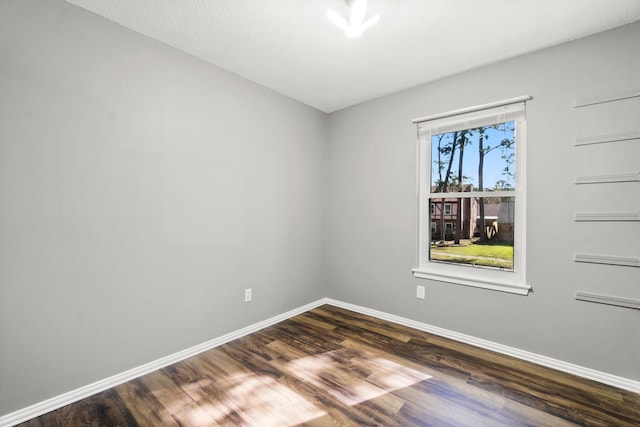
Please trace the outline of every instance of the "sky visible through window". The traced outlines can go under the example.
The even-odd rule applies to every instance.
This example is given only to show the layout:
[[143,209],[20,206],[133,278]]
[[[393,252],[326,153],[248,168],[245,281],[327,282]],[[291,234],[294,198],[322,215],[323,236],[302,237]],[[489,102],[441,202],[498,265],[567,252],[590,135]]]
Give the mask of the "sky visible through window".
[[[433,135],[431,139],[432,151],[432,186],[437,186],[439,182],[446,182],[449,186],[458,184],[461,145],[464,144],[462,164],[462,184],[472,184],[475,191],[479,185],[480,138],[482,134],[482,150],[484,154],[482,173],[484,190],[492,190],[498,188],[515,187],[514,175],[515,171],[515,122],[510,121],[475,129]],[[447,170],[449,172],[447,181]],[[454,145],[454,136],[456,140]]]

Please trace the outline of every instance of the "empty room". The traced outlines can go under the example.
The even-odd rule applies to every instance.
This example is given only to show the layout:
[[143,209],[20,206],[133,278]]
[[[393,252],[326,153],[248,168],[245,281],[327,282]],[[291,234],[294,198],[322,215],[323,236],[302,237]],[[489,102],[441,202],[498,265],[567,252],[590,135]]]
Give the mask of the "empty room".
[[0,426],[299,426],[640,426],[640,0],[0,0]]

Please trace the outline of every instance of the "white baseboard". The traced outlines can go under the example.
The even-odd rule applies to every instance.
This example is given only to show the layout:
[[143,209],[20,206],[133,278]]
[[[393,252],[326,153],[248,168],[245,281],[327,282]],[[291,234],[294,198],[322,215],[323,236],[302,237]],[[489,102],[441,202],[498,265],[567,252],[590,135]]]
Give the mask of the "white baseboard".
[[504,345],[404,318],[383,312],[327,298],[324,298],[311,303],[230,333],[110,377],[54,397],[0,417],[0,427],[13,426],[93,395],[198,354],[280,322],[325,304],[331,305],[413,328],[524,360],[630,391],[640,393],[640,382],[612,375]]
[[595,370],[537,354],[467,335],[390,314],[343,302],[327,299],[326,303],[342,308],[413,328],[464,343],[530,362],[592,380],[636,393],[640,393],[640,382]]
[[75,402],[139,377],[183,360],[226,343],[310,310],[326,303],[325,299],[314,302],[230,333],[148,363],[113,376],[93,383],[54,397],[0,417],[0,427],[7,427],[16,425]]

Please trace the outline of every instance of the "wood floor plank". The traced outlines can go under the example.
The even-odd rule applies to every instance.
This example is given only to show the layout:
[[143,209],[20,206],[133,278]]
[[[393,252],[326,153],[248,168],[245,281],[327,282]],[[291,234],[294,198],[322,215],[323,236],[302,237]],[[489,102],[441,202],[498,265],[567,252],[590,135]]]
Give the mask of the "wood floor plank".
[[[139,379],[137,379],[121,384],[115,388],[117,393],[124,402],[127,408],[134,418],[137,424],[143,427],[163,425],[164,426],[178,426],[178,423],[173,419],[171,415],[144,385]],[[85,425],[83,424],[65,424],[68,425]]]
[[278,340],[273,341],[266,345],[279,354],[280,357],[277,359],[283,362],[288,362],[299,359],[309,356],[308,354],[301,351],[293,347],[288,344]]
[[319,334],[317,329],[310,328],[303,324],[296,322],[294,318],[279,324],[272,328],[268,328],[265,332],[270,334],[275,338],[279,338],[286,337],[288,344],[308,354],[321,354],[327,351],[337,350],[341,347],[338,341],[329,339],[333,336],[330,331],[324,330],[322,334]]
[[411,402],[407,402],[399,412],[397,417],[398,425],[416,426],[425,427],[458,427],[465,424],[460,423],[459,420],[454,417],[444,408],[435,407],[434,409],[417,405]]
[[133,426],[137,425],[136,421],[131,415],[115,391],[112,389],[97,394],[88,398],[51,412],[24,424],[28,426],[92,426],[108,425],[111,426]]
[[251,418],[243,411],[242,404],[238,404],[234,396],[233,390],[254,374],[244,367],[241,363],[230,358],[218,348],[214,348],[195,357],[190,358],[184,361],[185,365],[194,372],[199,373],[200,377],[196,383],[192,382],[182,385],[183,390],[214,420],[220,425],[251,425]]
[[325,305],[202,353],[29,421],[21,426],[206,426],[436,426],[640,426],[640,395],[434,335],[329,305]]
[[172,416],[179,425],[185,427],[215,427],[220,426],[202,407],[195,402],[191,402],[189,405],[181,407],[179,410],[172,414]]
[[314,315],[314,313],[303,313],[305,314],[299,315],[292,319],[298,322],[303,323],[307,325],[312,328],[319,328],[330,331],[335,329],[336,325],[332,323],[326,322],[322,317]]
[[334,310],[334,307],[328,306],[324,306],[318,309],[318,313],[329,313],[334,322],[341,321],[344,326],[350,327],[354,326],[372,332],[382,335],[394,340],[402,342],[406,342],[410,340],[412,336],[412,331],[404,330],[400,328],[396,328],[395,325],[391,325],[387,322],[372,318],[371,317],[351,312],[346,312],[343,310]]
[[139,379],[171,415],[178,412],[184,408],[193,404],[194,402],[187,394],[183,392],[179,385],[174,381],[170,371],[160,370],[144,376]]
[[522,424],[523,420],[527,420],[528,425],[534,425],[537,427],[570,427],[579,425],[562,418],[539,410],[512,400],[508,400],[505,402],[504,413],[508,419],[512,420],[512,425],[517,425]]

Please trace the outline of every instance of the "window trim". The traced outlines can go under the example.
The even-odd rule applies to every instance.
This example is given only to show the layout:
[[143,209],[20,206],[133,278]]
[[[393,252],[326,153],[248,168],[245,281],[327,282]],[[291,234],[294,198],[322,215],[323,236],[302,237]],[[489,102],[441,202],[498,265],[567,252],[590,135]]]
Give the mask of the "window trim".
[[[532,99],[529,95],[457,110],[413,120],[418,127],[417,144],[417,190],[418,202],[416,267],[412,269],[414,277],[523,295],[527,295],[532,287],[526,283],[526,241],[525,237],[526,227],[526,182],[525,178],[526,128],[526,101]],[[490,124],[496,120],[505,121],[515,120],[517,137],[515,191],[505,192],[504,197],[513,197],[517,206],[515,220],[514,271],[502,271],[498,269],[446,263],[428,260],[428,253],[431,236],[429,208],[431,191],[431,138],[423,136],[425,133],[432,134],[471,128],[470,123]],[[461,197],[460,193],[437,193],[443,197]],[[463,197],[473,197],[484,192],[466,192]],[[433,122],[428,125],[420,125],[426,122]]]

